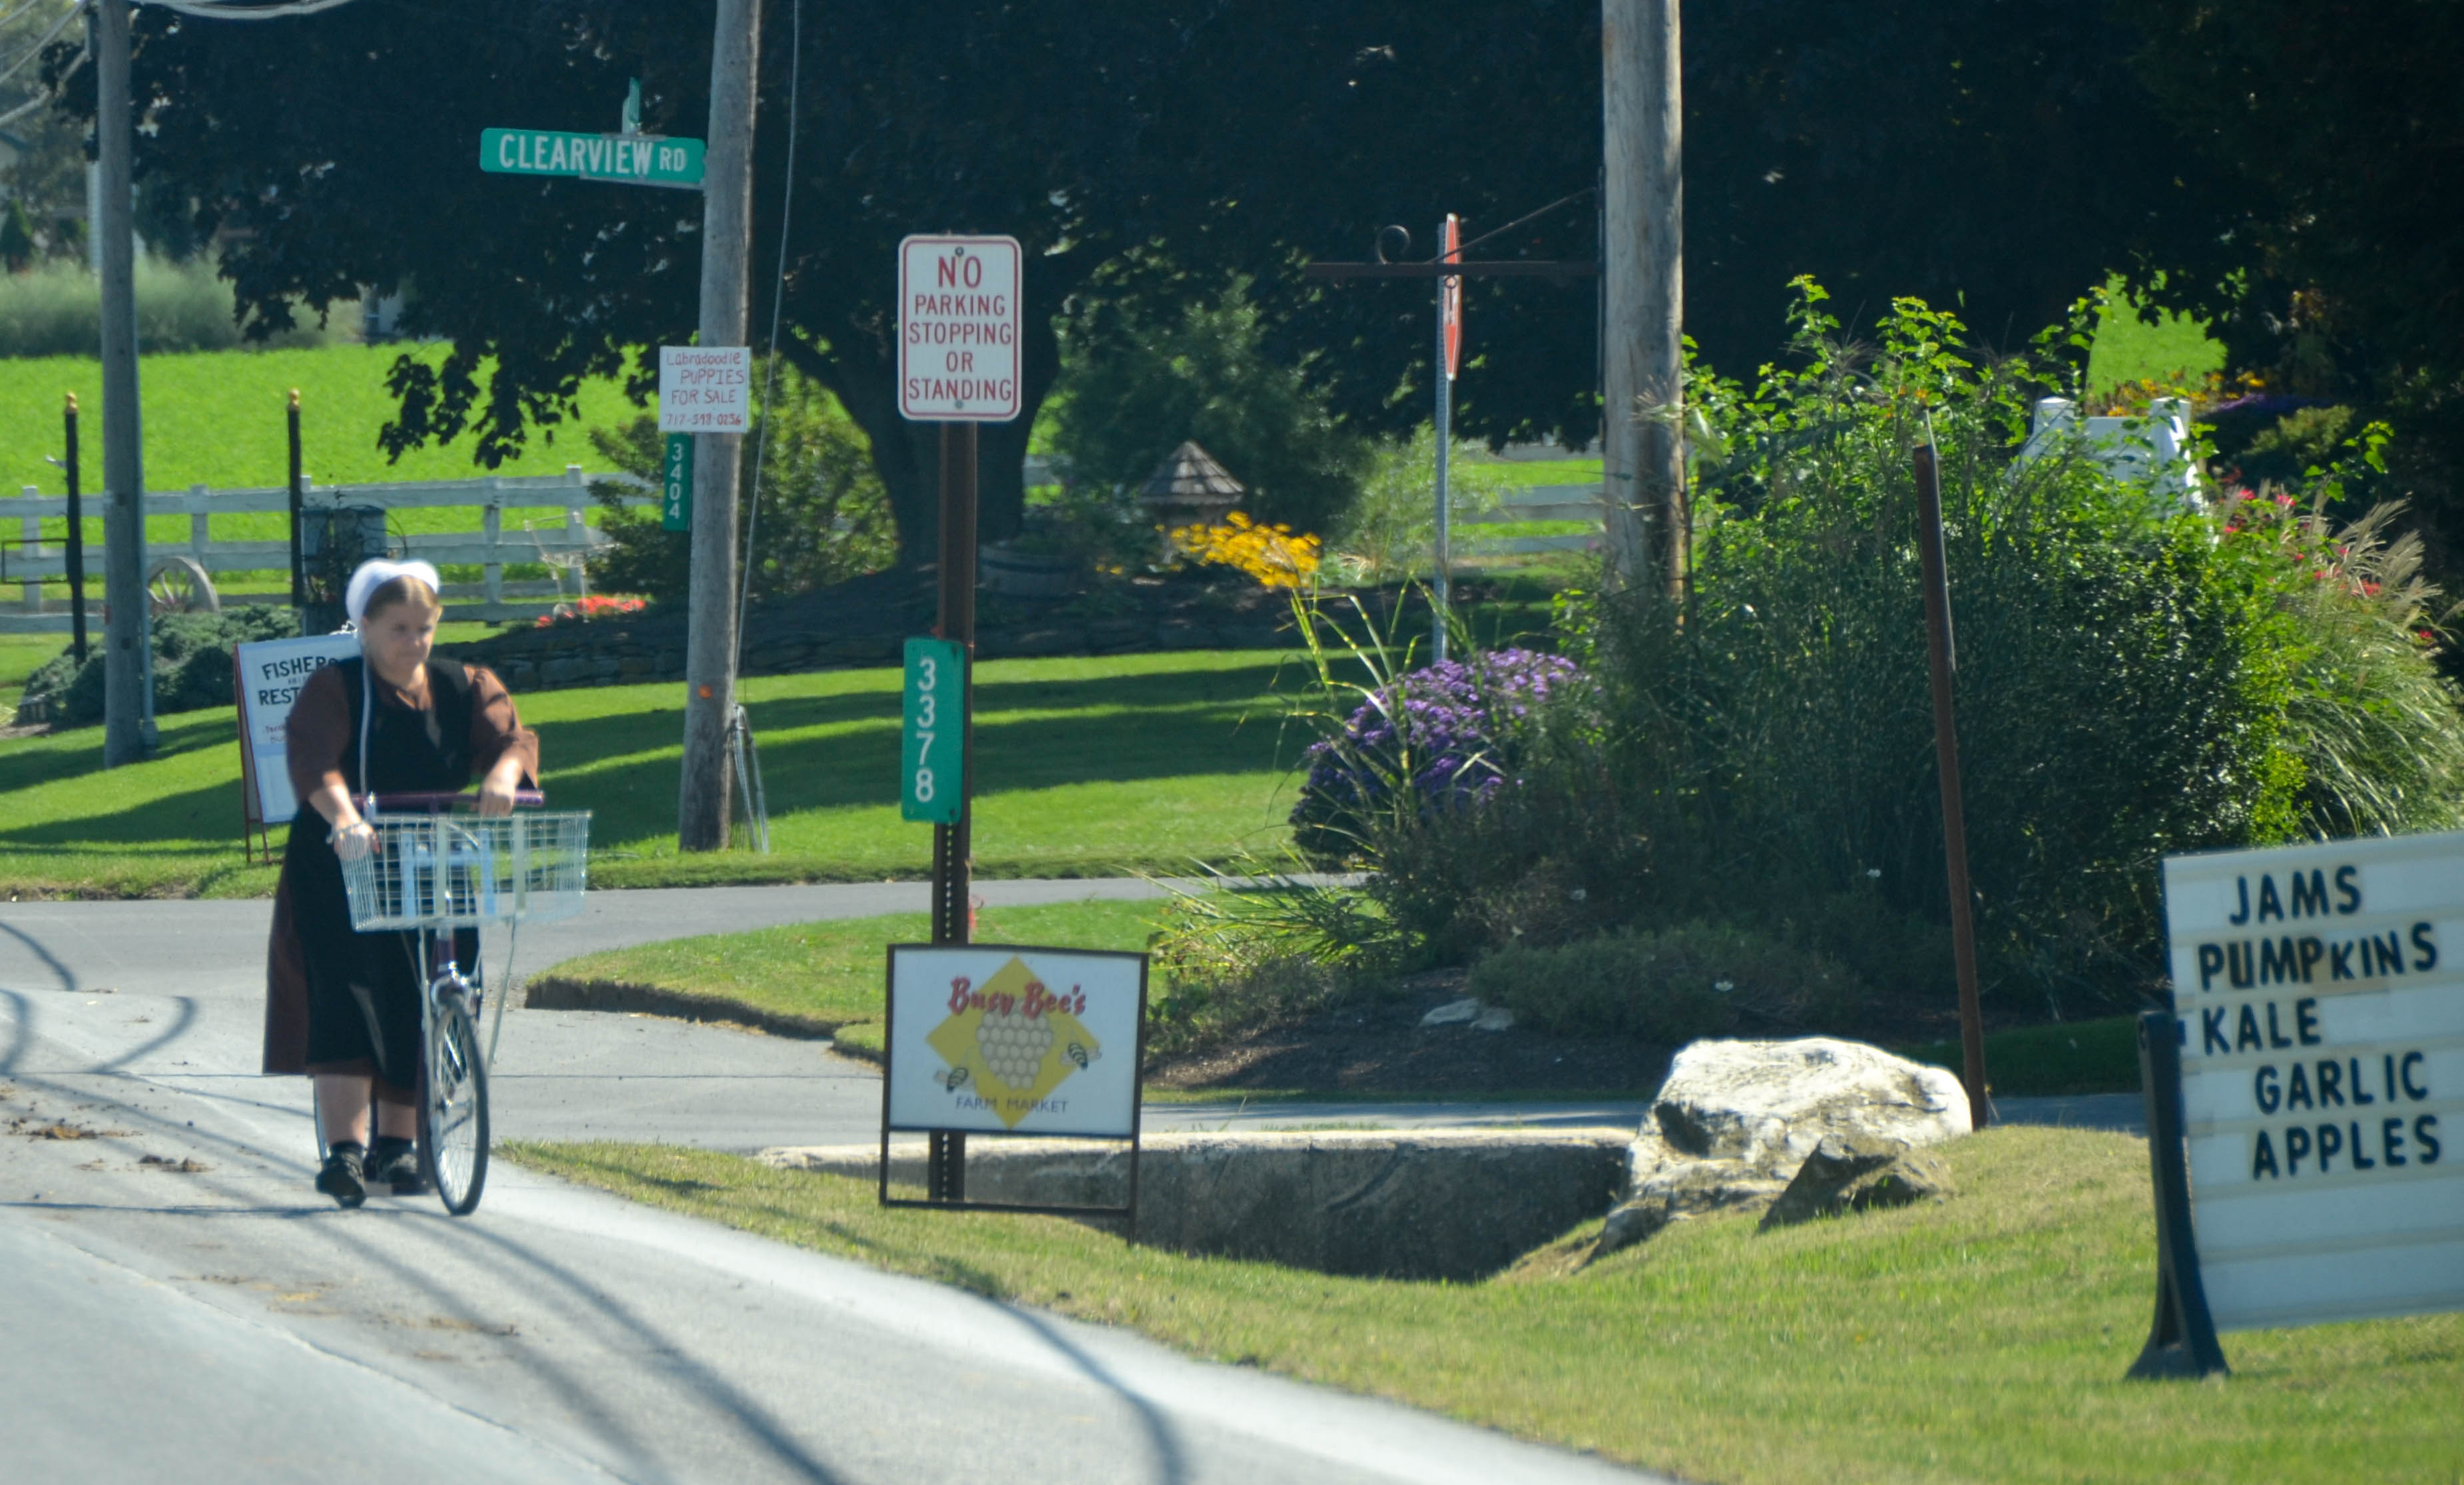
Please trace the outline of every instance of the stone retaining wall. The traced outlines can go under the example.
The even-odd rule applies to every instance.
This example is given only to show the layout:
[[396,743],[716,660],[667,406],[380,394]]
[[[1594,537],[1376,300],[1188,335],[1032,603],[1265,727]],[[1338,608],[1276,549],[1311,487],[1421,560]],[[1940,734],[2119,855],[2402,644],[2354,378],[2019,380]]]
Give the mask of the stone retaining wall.
[[[1138,1242],[1191,1252],[1258,1260],[1348,1275],[1469,1281],[1495,1272],[1614,1206],[1624,1192],[1632,1129],[1604,1127],[1562,1130],[1433,1130],[1164,1134],[1145,1139],[1133,1236]],[[1127,1197],[1128,1150],[1073,1141],[979,1138],[968,1144],[966,1194],[979,1200],[1052,1206],[1120,1206]],[[878,1146],[774,1147],[759,1158],[780,1167],[878,1180]],[[924,1146],[891,1146],[892,1185],[922,1186]]]

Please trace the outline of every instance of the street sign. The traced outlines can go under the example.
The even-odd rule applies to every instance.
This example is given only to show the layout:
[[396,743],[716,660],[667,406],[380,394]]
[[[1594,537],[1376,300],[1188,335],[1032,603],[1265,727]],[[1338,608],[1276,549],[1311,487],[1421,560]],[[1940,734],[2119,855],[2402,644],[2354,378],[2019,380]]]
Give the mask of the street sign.
[[660,350],[659,426],[661,432],[742,433],[749,431],[752,374],[748,346],[662,346]]
[[966,732],[967,648],[960,642],[911,637],[905,645],[905,678],[900,771],[901,818],[953,826],[960,820],[965,801],[963,740]]
[[662,530],[682,532],[691,530],[692,487],[694,439],[692,433],[671,432],[664,435],[661,516]]
[[1020,371],[1022,249],[1014,237],[913,235],[901,241],[899,293],[899,394],[902,416],[914,421],[1011,421],[1021,413]]
[[2218,1331],[2464,1309],[2464,831],[2167,858],[2164,883],[2175,1004],[2181,1030],[2182,1101],[2198,1267]]
[[[1460,365],[1463,328],[1463,279],[1459,275],[1441,279],[1440,311],[1443,340],[1443,376],[1450,381],[1457,377]],[[1460,226],[1458,215],[1450,213],[1445,217],[1441,237],[1441,262],[1451,263],[1460,261]]]
[[561,177],[698,190],[703,181],[703,140],[634,134],[601,134],[500,128],[488,128],[481,134],[479,165],[488,173]]
[[1060,949],[1001,944],[948,946],[903,944],[890,947],[886,1060],[886,1129],[1132,1139],[1137,1134],[1139,1033],[1144,1012],[1147,957],[1142,953]]

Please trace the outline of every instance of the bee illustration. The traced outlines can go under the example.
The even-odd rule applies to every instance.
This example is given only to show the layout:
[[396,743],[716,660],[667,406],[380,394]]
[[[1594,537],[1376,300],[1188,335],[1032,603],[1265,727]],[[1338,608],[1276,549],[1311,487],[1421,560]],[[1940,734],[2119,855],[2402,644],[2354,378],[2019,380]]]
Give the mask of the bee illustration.
[[963,1066],[950,1068],[946,1073],[934,1075],[934,1080],[948,1091],[956,1093],[970,1081],[969,1070]]
[[1088,1068],[1090,1062],[1100,1057],[1100,1051],[1091,1051],[1079,1042],[1071,1041],[1066,1046],[1066,1055],[1082,1071]]

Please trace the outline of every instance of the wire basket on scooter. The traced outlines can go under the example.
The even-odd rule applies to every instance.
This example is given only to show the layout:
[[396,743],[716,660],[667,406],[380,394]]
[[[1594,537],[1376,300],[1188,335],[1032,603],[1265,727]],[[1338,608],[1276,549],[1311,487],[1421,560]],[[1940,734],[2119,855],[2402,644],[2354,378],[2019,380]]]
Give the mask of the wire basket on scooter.
[[458,928],[517,921],[547,921],[572,917],[581,912],[585,886],[589,811],[521,811],[499,817],[438,814],[380,813],[369,817],[376,848],[358,860],[341,863],[353,927],[360,931]]

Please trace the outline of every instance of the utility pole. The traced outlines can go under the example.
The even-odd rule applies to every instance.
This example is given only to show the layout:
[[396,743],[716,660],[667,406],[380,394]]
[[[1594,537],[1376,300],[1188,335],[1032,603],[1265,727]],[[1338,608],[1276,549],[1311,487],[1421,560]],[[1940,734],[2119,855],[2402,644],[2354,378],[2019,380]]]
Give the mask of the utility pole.
[[[1611,553],[1617,574],[1628,587],[1655,585],[1676,597],[1685,589],[1689,523],[1682,438],[1682,335],[1683,264],[1680,0],[1603,0],[1604,233],[1603,495]],[[1650,418],[1637,419],[1640,409],[1656,410]]]
[[101,355],[103,373],[105,529],[105,766],[115,766],[142,761],[152,742],[151,666],[145,574],[143,466],[133,277],[134,255],[131,191],[133,115],[130,77],[130,0],[96,0],[94,48],[98,88],[99,212],[90,225],[99,238]]
[[[698,432],[694,454],[686,713],[679,801],[679,848],[688,851],[723,849],[729,843],[731,783],[727,727],[734,711],[737,650],[737,495],[742,435]],[[717,0],[705,170],[699,344],[707,347],[746,345],[748,318],[747,275],[759,11],[758,0]]]

